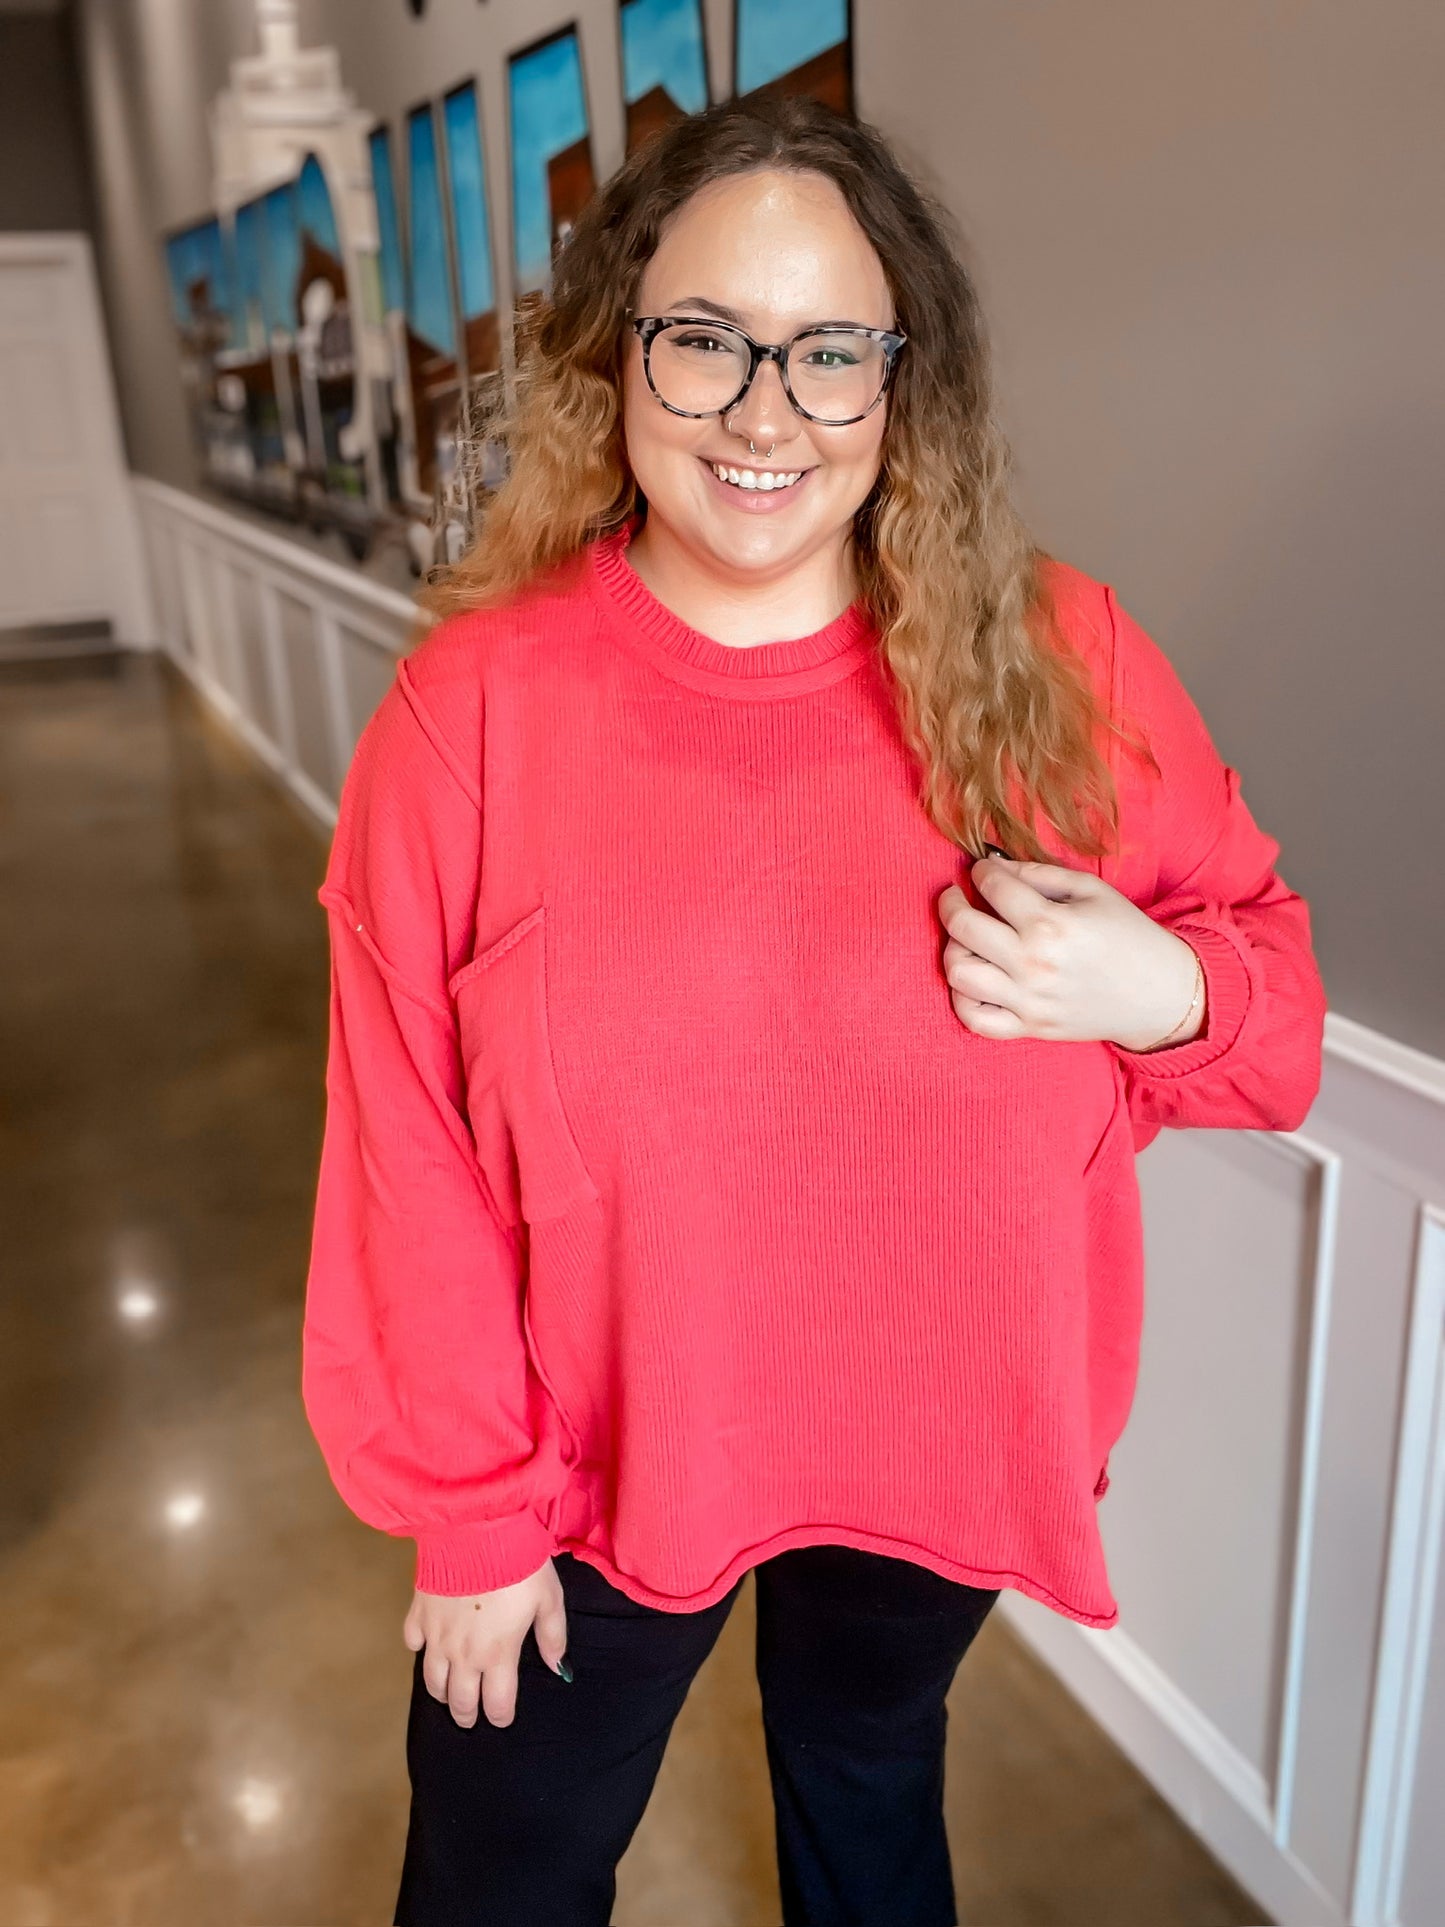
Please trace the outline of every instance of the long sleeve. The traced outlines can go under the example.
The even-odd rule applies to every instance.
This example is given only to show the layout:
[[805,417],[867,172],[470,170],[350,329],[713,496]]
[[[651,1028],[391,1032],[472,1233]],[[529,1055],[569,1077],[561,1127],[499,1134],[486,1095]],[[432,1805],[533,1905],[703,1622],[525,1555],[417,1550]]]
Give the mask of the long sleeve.
[[546,1520],[556,1470],[537,1449],[538,1386],[528,1367],[522,1331],[520,1253],[495,1208],[476,1160],[449,977],[471,952],[480,830],[479,796],[421,703],[403,658],[398,676],[363,735],[346,782],[321,900],[327,907],[331,947],[330,1035],[326,1079],[327,1104],[305,1304],[302,1388],[306,1414],[342,1500],[366,1524],[417,1540],[417,1588],[457,1596],[515,1582],[535,1571],[554,1550]]
[[1105,589],[1114,641],[1115,686],[1123,706],[1147,737],[1159,765],[1153,804],[1158,866],[1152,898],[1140,906],[1192,946],[1202,962],[1206,988],[1206,1023],[1197,1038],[1144,1053],[1113,1046],[1122,1067],[1139,1149],[1163,1126],[1204,1126],[1288,1130],[1300,1126],[1320,1086],[1325,995],[1312,949],[1308,905],[1276,872],[1279,844],[1257,826],[1241,793],[1239,773],[1222,761],[1195,705],[1163,652]]

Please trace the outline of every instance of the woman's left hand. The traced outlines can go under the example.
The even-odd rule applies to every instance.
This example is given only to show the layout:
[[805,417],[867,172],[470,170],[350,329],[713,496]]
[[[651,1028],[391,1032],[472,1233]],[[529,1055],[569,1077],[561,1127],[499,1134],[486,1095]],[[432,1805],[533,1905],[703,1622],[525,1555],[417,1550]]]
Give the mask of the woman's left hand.
[[[972,864],[974,886],[999,915],[973,907],[957,884],[941,892],[936,910],[949,936],[942,962],[956,1016],[974,1033],[997,1039],[1108,1040],[1130,1050],[1148,1050],[1181,1021],[1197,982],[1194,949],[1094,873],[1055,864],[984,857]],[[1168,1041],[1175,1045],[1198,1034],[1206,1016],[1202,1004]]]

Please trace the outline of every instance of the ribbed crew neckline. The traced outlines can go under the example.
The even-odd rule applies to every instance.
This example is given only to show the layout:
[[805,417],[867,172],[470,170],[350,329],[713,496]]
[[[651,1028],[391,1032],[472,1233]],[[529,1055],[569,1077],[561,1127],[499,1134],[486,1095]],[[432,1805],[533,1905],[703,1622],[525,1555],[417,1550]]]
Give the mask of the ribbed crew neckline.
[[728,646],[690,625],[659,600],[630,563],[626,552],[641,521],[635,515],[626,525],[590,544],[591,575],[602,602],[623,630],[663,672],[693,687],[751,699],[783,697],[822,688],[851,673],[873,652],[875,628],[860,596],[826,626],[807,635],[752,645]]

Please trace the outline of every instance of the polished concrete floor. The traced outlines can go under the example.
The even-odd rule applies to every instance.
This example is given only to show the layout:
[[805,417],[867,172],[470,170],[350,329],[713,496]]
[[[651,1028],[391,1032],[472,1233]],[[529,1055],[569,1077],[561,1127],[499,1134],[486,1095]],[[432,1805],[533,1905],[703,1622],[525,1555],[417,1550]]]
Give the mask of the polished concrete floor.
[[[4,1262],[0,1323],[4,1453],[0,1499],[0,1927],[320,1927],[390,1922],[406,1822],[405,1721],[413,1662],[400,1631],[409,1600],[410,1549],[355,1522],[333,1492],[300,1408],[298,1351],[311,1196],[322,1119],[327,971],[324,917],[315,900],[326,845],[159,658],[0,668],[0,1185]],[[969,1654],[951,1695],[948,1802],[961,1920],[976,1927],[1245,1927],[1264,1918],[995,1615]],[[616,1927],[775,1927],[779,1917],[761,1729],[751,1668],[752,1588],[749,1581],[677,1724],[652,1804],[620,1870]]]

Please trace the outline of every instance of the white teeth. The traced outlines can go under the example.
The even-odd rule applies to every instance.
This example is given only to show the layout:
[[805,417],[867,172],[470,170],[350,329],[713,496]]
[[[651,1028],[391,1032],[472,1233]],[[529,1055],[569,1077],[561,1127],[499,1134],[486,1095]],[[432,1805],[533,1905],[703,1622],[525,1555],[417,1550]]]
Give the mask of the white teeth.
[[772,471],[759,472],[746,469],[741,470],[712,463],[713,472],[722,479],[742,488],[760,490],[767,492],[792,485],[800,479],[802,471],[788,473]]

